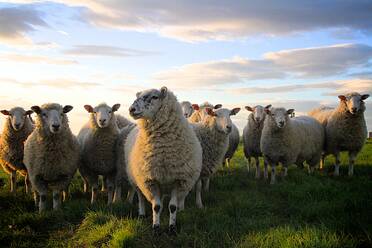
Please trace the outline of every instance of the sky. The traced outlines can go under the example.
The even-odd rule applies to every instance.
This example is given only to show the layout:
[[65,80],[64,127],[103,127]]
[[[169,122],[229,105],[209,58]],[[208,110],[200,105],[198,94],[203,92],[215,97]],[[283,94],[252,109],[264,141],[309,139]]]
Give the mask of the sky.
[[[145,89],[166,86],[175,93],[180,101],[188,100],[193,103],[208,101],[214,104],[219,103],[228,108],[241,107],[242,111],[232,118],[241,130],[246,123],[249,112],[243,107],[271,104],[275,107],[295,108],[297,116],[304,115],[310,110],[321,105],[334,106],[338,104],[338,95],[356,91],[365,94],[372,94],[372,0],[336,0],[282,1],[236,0],[232,1],[210,0],[182,0],[176,1],[154,0],[84,0],[80,1],[66,0],[35,1],[17,0],[4,2],[0,1],[0,109],[9,109],[15,106],[21,106],[28,109],[32,106],[50,102],[73,105],[74,109],[69,114],[71,128],[76,134],[88,119],[88,114],[83,107],[84,104],[96,105],[104,101],[110,105],[121,103],[119,113],[129,117],[128,108],[135,99],[135,93]],[[365,101],[367,109],[365,113],[368,129],[372,132],[372,96]],[[4,124],[5,116],[0,116],[0,125]]]

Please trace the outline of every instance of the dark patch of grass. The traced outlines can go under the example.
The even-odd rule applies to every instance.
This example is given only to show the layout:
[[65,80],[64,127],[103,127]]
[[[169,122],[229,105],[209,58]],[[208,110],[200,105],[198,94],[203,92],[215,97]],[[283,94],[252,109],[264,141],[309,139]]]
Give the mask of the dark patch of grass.
[[354,178],[347,177],[347,155],[342,153],[341,177],[337,178],[327,175],[332,171],[333,157],[328,157],[324,171],[316,171],[314,175],[308,177],[306,169],[290,167],[288,178],[279,178],[277,185],[269,185],[267,181],[254,179],[254,170],[248,173],[241,146],[232,161],[232,168],[221,168],[211,182],[211,191],[203,196],[205,209],[200,210],[195,207],[194,192],[189,195],[186,204],[186,210],[178,214],[178,235],[174,237],[167,234],[168,214],[165,207],[162,218],[162,233],[159,238],[152,235],[150,206],[147,205],[148,218],[138,220],[136,207],[125,203],[115,204],[111,207],[106,207],[104,194],[100,194],[98,202],[95,206],[90,206],[89,195],[82,193],[82,182],[77,175],[70,188],[72,198],[64,204],[62,210],[54,212],[50,211],[40,215],[36,211],[31,195],[24,195],[22,179],[18,181],[18,190],[16,196],[10,195],[8,178],[4,173],[0,174],[0,180],[3,184],[0,194],[0,246],[9,247],[219,247],[363,247],[372,246],[372,141],[369,140],[357,160]]

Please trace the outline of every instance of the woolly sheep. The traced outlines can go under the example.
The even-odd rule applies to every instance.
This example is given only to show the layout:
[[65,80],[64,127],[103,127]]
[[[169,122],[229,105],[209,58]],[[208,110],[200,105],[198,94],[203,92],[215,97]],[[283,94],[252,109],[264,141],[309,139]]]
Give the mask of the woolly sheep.
[[144,215],[144,201],[143,196],[151,203],[153,215],[153,229],[156,235],[160,230],[160,216],[163,206],[162,199],[165,194],[170,193],[171,198],[168,206],[170,214],[169,223],[169,231],[173,234],[176,230],[176,217],[177,211],[184,209],[184,201],[186,197],[199,178],[202,164],[202,152],[200,144],[194,132],[182,112],[181,107],[174,94],[164,86],[160,90],[152,89],[136,93],[137,98],[131,106],[129,110],[132,117],[137,120],[137,127],[131,131],[125,144],[125,157],[128,177],[133,186],[137,189],[139,201],[139,216]]
[[10,191],[15,194],[16,190],[16,172],[20,173],[21,175],[25,177],[25,189],[26,193],[29,192],[30,183],[28,177],[26,168],[23,162],[24,148],[24,143],[27,138],[33,130],[33,125],[30,115],[34,112],[31,110],[26,111],[20,107],[15,107],[9,110],[1,110],[1,113],[7,116],[7,118],[4,124],[3,132],[0,139],[0,163],[5,172],[10,175]]
[[[326,107],[321,107],[310,112],[309,115],[317,119],[326,129],[326,138],[325,155],[329,154],[333,154],[336,159],[334,175],[339,177],[340,156],[340,152],[344,151],[348,151],[349,157],[349,164],[348,175],[353,176],[354,164],[357,156],[365,143],[367,136],[367,129],[364,114],[366,108],[364,101],[370,96],[367,94],[361,95],[358,93],[354,92],[338,96],[340,100],[338,107],[334,109]],[[321,165],[324,165],[324,157],[323,157]]]
[[229,116],[237,114],[240,110],[240,108],[235,108],[230,110],[223,108],[215,110],[211,108],[206,108],[207,116],[199,123],[192,123],[192,125],[201,145],[203,153],[203,164],[201,174],[196,186],[196,203],[197,207],[202,208],[203,206],[201,198],[201,189],[203,184],[205,191],[209,191],[209,180],[216,170],[218,166],[222,164],[224,157],[228,148],[228,141],[232,126],[232,122]]
[[179,104],[181,104],[181,106],[183,113],[186,119],[187,118],[188,118],[193,114],[194,110],[193,106],[192,105],[189,101],[183,101]]
[[[261,142],[260,147],[265,159],[272,168],[271,179],[271,184],[275,183],[276,166],[278,163],[282,163],[284,170],[284,176],[287,176],[287,167],[292,164],[302,166],[305,161],[308,163],[310,172],[319,163],[321,156],[324,143],[324,129],[320,123],[312,117],[305,116],[289,118],[289,116],[295,110],[291,109],[287,110],[283,108],[272,108],[270,109],[264,109],[267,115],[265,119],[260,142]],[[265,179],[267,176],[267,165],[265,168]]]
[[[245,107],[248,111],[252,112],[248,117],[248,121],[246,125],[243,130],[243,137],[244,153],[247,160],[247,167],[248,171],[250,170],[251,158],[253,157],[255,160],[256,168],[256,172],[255,176],[257,179],[260,178],[260,169],[259,158],[262,154],[260,147],[260,143],[262,130],[266,115],[265,109],[269,109],[272,105],[267,105],[266,107],[260,106],[262,105],[258,105],[254,107],[247,106]],[[265,167],[267,166],[265,160],[264,162]]]
[[193,123],[197,123],[203,120],[205,116],[207,116],[206,110],[204,109],[209,108],[217,109],[222,107],[221,103],[213,106],[211,103],[207,102],[205,102],[200,105],[200,106],[197,104],[193,104],[192,106],[194,110],[193,114],[188,118],[189,122]]
[[240,140],[240,136],[239,131],[237,127],[233,122],[232,125],[232,129],[230,134],[229,135],[229,143],[227,151],[224,157],[224,159],[223,164],[227,166],[228,167],[230,167],[230,161],[238,147]]
[[84,107],[90,115],[88,123],[83,126],[78,135],[78,139],[81,149],[81,164],[79,168],[79,172],[86,182],[92,187],[91,201],[92,205],[96,200],[98,188],[98,181],[99,175],[103,176],[107,184],[108,204],[112,203],[116,177],[116,144],[120,129],[119,130],[115,113],[119,108],[121,104],[116,104],[111,107],[104,103],[102,103],[93,108],[91,105],[85,105]]
[[53,191],[53,209],[58,209],[60,206],[60,195],[61,191],[67,190],[70,183],[77,169],[79,161],[79,146],[76,138],[72,133],[69,127],[67,114],[73,107],[69,105],[64,106],[54,103],[49,103],[41,106],[34,106],[30,108],[37,114],[35,129],[25,141],[24,156],[24,163],[27,169],[33,189],[40,195],[39,208],[39,212],[46,210],[46,200],[48,188]]

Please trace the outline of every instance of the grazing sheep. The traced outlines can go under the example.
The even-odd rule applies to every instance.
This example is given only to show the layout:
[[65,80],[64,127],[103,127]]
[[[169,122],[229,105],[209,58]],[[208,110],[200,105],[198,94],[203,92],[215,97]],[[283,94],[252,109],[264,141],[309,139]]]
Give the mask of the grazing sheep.
[[215,172],[218,166],[222,164],[224,157],[228,148],[229,135],[232,128],[232,122],[229,116],[237,114],[240,110],[240,108],[234,108],[232,111],[224,108],[215,110],[211,108],[205,108],[207,115],[200,123],[192,123],[192,125],[201,145],[203,153],[203,164],[201,174],[196,186],[196,204],[199,208],[203,207],[201,196],[201,188],[203,183],[205,192],[209,190],[209,179]]
[[197,104],[193,104],[192,106],[194,110],[193,114],[188,118],[189,122],[194,123],[196,123],[202,121],[207,114],[205,109],[208,107],[209,108],[217,109],[222,107],[221,103],[213,106],[211,103],[207,102],[205,102],[200,105],[200,106]]
[[[325,135],[323,126],[315,119],[307,116],[296,117],[290,118],[289,116],[295,110],[291,109],[287,110],[283,108],[272,108],[270,109],[264,109],[267,115],[265,119],[260,142],[261,142],[260,147],[265,159],[270,165],[272,169],[271,180],[271,184],[275,184],[276,164],[281,163],[284,168],[284,176],[287,176],[287,167],[292,164],[302,166],[305,161],[309,164],[309,171],[313,171],[314,166],[318,164],[320,160],[324,143],[324,139]],[[267,174],[267,165],[265,168],[265,177]]]
[[193,106],[192,105],[189,101],[183,101],[179,104],[181,104],[181,106],[183,113],[186,119],[187,118],[188,118],[193,114],[194,110]]
[[239,131],[237,127],[233,122],[232,124],[232,129],[230,134],[229,135],[229,143],[227,151],[224,158],[223,164],[227,166],[228,167],[230,167],[230,161],[238,147],[240,140],[240,136]]
[[78,135],[78,139],[81,149],[81,164],[79,168],[79,172],[92,188],[91,203],[95,203],[98,189],[98,182],[99,174],[103,176],[107,184],[108,204],[112,203],[116,177],[116,161],[117,157],[116,150],[116,143],[120,130],[119,130],[115,113],[119,108],[121,104],[116,104],[111,107],[104,103],[102,103],[94,108],[90,105],[85,105],[84,107],[90,115],[89,121],[80,131]]
[[68,120],[66,113],[72,110],[73,107],[69,105],[64,106],[54,103],[50,103],[40,106],[34,106],[31,108],[37,115],[35,128],[25,142],[24,155],[24,163],[27,169],[33,189],[40,195],[39,208],[39,212],[46,210],[46,200],[48,188],[53,191],[53,209],[58,209],[60,206],[60,195],[61,191],[67,190],[70,183],[77,169],[79,161],[79,146],[76,138],[72,133],[69,127]]
[[4,125],[3,132],[0,139],[0,163],[5,172],[10,175],[10,191],[15,194],[16,190],[16,172],[20,173],[21,175],[25,177],[25,190],[28,194],[30,183],[28,177],[26,168],[23,162],[24,148],[24,143],[27,138],[33,130],[33,125],[30,115],[34,112],[31,110],[26,111],[20,107],[16,107],[9,110],[1,110],[1,113],[8,116],[6,120]]
[[[317,119],[325,128],[326,132],[325,151],[325,155],[332,154],[335,156],[336,160],[334,174],[335,176],[339,176],[340,157],[340,152],[344,151],[348,151],[349,157],[349,164],[348,175],[352,177],[354,165],[357,155],[361,150],[367,138],[367,129],[364,114],[366,108],[364,101],[370,96],[367,94],[361,95],[358,93],[355,92],[338,96],[340,100],[338,107],[334,109],[326,107],[321,107],[310,112],[309,115]],[[325,164],[323,156],[321,165]]]
[[[267,105],[266,107],[260,106],[262,105],[258,105],[254,107],[246,106],[245,108],[252,113],[248,116],[248,120],[247,124],[244,128],[243,133],[243,137],[244,153],[247,160],[247,168],[249,173],[251,161],[252,156],[255,160],[256,168],[256,172],[255,176],[257,179],[260,178],[260,169],[259,158],[262,154],[260,146],[261,135],[266,115],[265,109],[269,109],[272,105]],[[266,168],[266,161],[263,162]]]
[[160,230],[160,216],[163,206],[162,199],[165,194],[170,194],[170,201],[168,206],[170,214],[169,223],[169,231],[173,234],[176,230],[176,217],[177,211],[184,209],[184,200],[199,178],[202,165],[202,152],[200,144],[194,132],[182,112],[181,107],[174,94],[165,87],[163,87],[159,90],[155,89],[146,90],[136,94],[137,98],[131,106],[129,110],[132,117],[137,120],[137,128],[133,129],[130,133],[125,144],[125,157],[128,177],[132,185],[137,189],[139,200],[139,214],[144,216],[144,204],[143,196],[151,203],[153,214],[153,229],[156,235]]

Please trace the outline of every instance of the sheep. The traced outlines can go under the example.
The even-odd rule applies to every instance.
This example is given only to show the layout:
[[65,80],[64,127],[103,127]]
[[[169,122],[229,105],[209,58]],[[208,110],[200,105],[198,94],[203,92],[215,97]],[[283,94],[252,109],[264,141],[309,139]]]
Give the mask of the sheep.
[[[266,108],[265,111],[267,115],[265,119],[260,142],[260,147],[265,159],[270,165],[272,170],[271,177],[271,184],[275,184],[276,165],[280,162],[284,168],[284,176],[287,176],[287,167],[292,164],[302,166],[305,161],[309,164],[309,172],[312,172],[315,166],[319,163],[324,145],[324,139],[325,135],[323,126],[314,118],[307,116],[296,117],[290,118],[289,115],[293,114],[293,109],[286,110],[285,108]],[[267,166],[265,166],[265,177],[267,177]]]
[[[248,117],[248,121],[246,125],[243,130],[243,139],[244,153],[247,160],[247,168],[249,173],[251,161],[252,156],[255,160],[256,168],[255,178],[258,179],[260,178],[260,167],[259,158],[262,154],[260,147],[260,143],[263,126],[266,115],[265,109],[269,109],[272,105],[267,105],[266,107],[260,106],[262,105],[258,105],[254,107],[247,106],[245,107],[248,111],[252,112]],[[266,168],[266,161],[264,161],[264,165]]]
[[7,118],[4,125],[3,132],[0,139],[0,163],[5,172],[10,175],[10,190],[13,194],[16,193],[16,173],[18,173],[25,177],[25,190],[27,194],[29,192],[30,184],[28,177],[26,168],[23,162],[24,148],[24,142],[31,133],[34,127],[30,115],[34,112],[30,110],[25,111],[22,107],[15,107],[9,110],[1,110],[1,113],[7,116]]
[[193,114],[194,110],[193,106],[192,105],[189,101],[183,101],[179,104],[181,104],[181,106],[183,113],[186,119],[187,118],[188,118]]
[[361,150],[367,138],[367,129],[364,114],[366,108],[364,101],[370,96],[367,94],[362,95],[356,92],[346,94],[337,96],[340,100],[338,107],[334,109],[327,107],[321,107],[310,112],[309,115],[315,118],[325,127],[326,137],[324,153],[321,164],[322,166],[324,163],[324,159],[325,155],[332,154],[335,156],[336,160],[335,165],[334,176],[339,176],[340,156],[340,152],[347,151],[349,156],[349,162],[348,175],[353,177],[354,169],[354,165],[357,155]]
[[[71,111],[73,107],[69,105],[62,106],[56,103],[48,103],[41,106],[30,107],[37,115],[35,128],[25,142],[24,151],[24,163],[27,169],[33,189],[40,195],[39,208],[39,212],[46,211],[46,200],[48,188],[53,191],[53,209],[59,209],[61,204],[60,193],[67,190],[70,183],[78,167],[80,151],[78,142],[76,138],[72,133],[69,127],[67,113]],[[64,198],[67,196],[64,193]]]
[[121,129],[125,128],[125,127],[133,125],[133,123],[123,116],[119,114],[116,115],[116,116],[118,128]]
[[194,110],[193,114],[188,118],[189,122],[194,123],[196,123],[202,121],[207,114],[205,110],[207,107],[210,108],[217,109],[222,107],[221,103],[213,106],[211,103],[207,102],[205,102],[200,105],[200,106],[197,104],[192,104],[192,106]]
[[233,122],[232,125],[232,129],[230,134],[229,135],[229,143],[227,151],[224,157],[224,159],[223,164],[227,166],[228,167],[230,167],[230,161],[238,147],[240,139],[240,136],[239,131],[237,127]]
[[176,232],[176,215],[179,210],[183,210],[185,198],[193,187],[199,178],[202,165],[202,153],[201,146],[194,132],[182,112],[181,106],[172,92],[163,86],[160,90],[154,89],[145,90],[136,94],[137,98],[129,109],[130,114],[137,122],[137,127],[130,132],[124,146],[125,159],[128,177],[130,182],[137,190],[139,201],[139,215],[144,216],[144,201],[143,196],[151,203],[153,215],[153,230],[155,234],[159,234],[160,230],[160,216],[163,207],[162,198],[166,193],[170,193],[171,198],[168,206],[170,215],[169,222],[169,230],[172,234]]
[[83,126],[78,135],[78,139],[81,149],[81,164],[79,168],[79,172],[86,182],[92,187],[91,204],[96,202],[98,187],[98,179],[99,175],[103,176],[107,184],[108,204],[112,203],[116,177],[116,161],[117,157],[116,152],[116,144],[119,133],[118,125],[115,113],[120,107],[120,104],[116,104],[111,107],[104,103],[102,103],[93,108],[91,105],[84,105],[84,107],[89,114],[90,115],[88,123]]
[[218,166],[222,164],[224,157],[228,148],[229,135],[233,125],[229,116],[237,114],[240,110],[240,108],[235,108],[231,110],[223,108],[215,110],[211,108],[205,108],[207,115],[201,123],[192,123],[192,125],[201,145],[203,153],[203,163],[201,175],[196,185],[196,203],[197,207],[202,208],[203,206],[201,198],[201,193],[202,183],[205,191],[209,191],[209,179],[215,172]]

